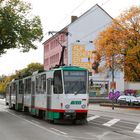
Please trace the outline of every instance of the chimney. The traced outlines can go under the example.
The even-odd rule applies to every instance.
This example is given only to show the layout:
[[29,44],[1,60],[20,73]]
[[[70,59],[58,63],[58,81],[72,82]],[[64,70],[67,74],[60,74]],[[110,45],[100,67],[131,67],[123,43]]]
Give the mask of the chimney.
[[72,23],[76,20],[77,20],[78,17],[76,16],[71,16],[71,23]]

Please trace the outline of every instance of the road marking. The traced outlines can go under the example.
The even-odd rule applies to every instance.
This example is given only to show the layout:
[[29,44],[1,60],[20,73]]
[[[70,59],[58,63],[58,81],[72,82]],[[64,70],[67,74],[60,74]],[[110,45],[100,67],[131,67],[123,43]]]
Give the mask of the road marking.
[[54,128],[51,128],[51,129],[56,131],[62,134],[66,135],[67,133],[64,132]]
[[113,125],[119,121],[121,120],[119,119],[113,119],[109,121],[108,122],[103,124],[104,126],[108,126],[109,127]]
[[30,120],[35,123],[40,124],[40,122],[34,120]]
[[30,121],[19,116],[12,113],[8,111],[8,113],[14,116],[27,122],[31,124],[44,130],[51,133],[55,134],[56,135],[63,136],[65,135],[61,135],[61,134],[46,128],[47,127],[44,127],[40,125]]
[[140,134],[140,122],[136,127],[134,131],[132,132],[139,134]]
[[89,117],[88,116],[87,121],[90,121],[100,117],[101,116],[96,115],[94,116]]

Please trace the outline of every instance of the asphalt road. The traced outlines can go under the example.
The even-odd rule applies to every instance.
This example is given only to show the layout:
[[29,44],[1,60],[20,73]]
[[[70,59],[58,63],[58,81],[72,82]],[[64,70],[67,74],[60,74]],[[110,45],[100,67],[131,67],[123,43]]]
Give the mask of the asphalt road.
[[56,124],[51,124],[47,122],[23,113],[10,110],[6,107],[3,100],[0,100],[0,140],[139,140],[140,138],[140,132],[139,127],[140,119],[138,119],[138,116],[140,116],[140,113],[135,111],[123,110],[117,110],[117,109],[113,111],[111,109],[107,108],[103,108],[96,105],[95,106],[91,106],[89,107],[90,109],[88,117],[88,123],[84,125],[75,125],[66,123],[60,124],[62,123]]

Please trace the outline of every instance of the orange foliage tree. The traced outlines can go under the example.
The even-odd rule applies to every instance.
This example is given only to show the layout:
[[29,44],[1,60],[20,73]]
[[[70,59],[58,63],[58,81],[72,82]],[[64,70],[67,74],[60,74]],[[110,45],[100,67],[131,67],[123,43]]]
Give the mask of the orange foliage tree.
[[125,11],[117,18],[113,20],[112,24],[99,34],[98,38],[96,39],[94,43],[95,43],[97,50],[100,55],[107,60],[105,65],[111,67],[112,63],[112,57],[114,57],[114,67],[115,69],[124,70],[125,75],[125,80],[128,81],[140,81],[140,7],[131,7],[130,9]]

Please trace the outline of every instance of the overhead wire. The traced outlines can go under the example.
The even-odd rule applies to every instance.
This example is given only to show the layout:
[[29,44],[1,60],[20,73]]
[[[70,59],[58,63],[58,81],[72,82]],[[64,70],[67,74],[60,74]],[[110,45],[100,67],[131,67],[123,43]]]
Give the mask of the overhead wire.
[[81,4],[82,5],[88,0],[83,0],[80,4],[73,9],[69,14],[62,19],[59,23],[62,23],[64,20],[65,22],[65,20],[68,16],[69,15],[76,11],[80,6],[81,8]]
[[[111,23],[110,21],[109,23],[107,23],[98,28],[91,32],[81,38],[82,39],[85,37],[87,37],[92,34],[98,31],[98,30]],[[73,9],[70,13],[72,13],[78,9],[80,6],[81,8],[81,4],[82,6],[85,2],[86,1],[88,0],[83,0],[80,4]],[[87,15],[88,15],[97,10],[99,7],[96,7],[96,8],[90,11]],[[100,5],[102,6],[108,3],[110,0],[107,0]],[[61,23],[69,16],[67,16],[59,23]],[[46,32],[45,36],[47,34]],[[79,38],[79,40],[80,40],[80,39]]]
[[[83,0],[80,4],[75,7],[72,11],[61,20],[58,24],[62,24],[70,14],[71,14],[84,4],[87,0]],[[47,33],[49,32],[45,33],[45,35],[49,34]]]
[[[65,18],[69,17],[67,16],[70,15],[78,9],[80,8],[78,7],[80,7],[88,0],[83,0],[80,4],[73,9],[66,17],[59,22],[60,23],[61,23],[67,19]],[[108,3],[110,0],[107,0],[100,5],[102,6]],[[95,8],[95,10],[96,10],[96,9]]]
[[[77,40],[83,40],[81,39],[86,38],[92,34],[96,33],[98,31],[108,25],[111,24],[112,21],[111,21],[107,23],[103,25],[102,25],[96,29],[85,35],[79,39]],[[87,16],[88,15],[97,10],[99,7],[97,7],[89,12],[88,12]],[[105,2],[100,5],[102,6],[108,3],[110,0],[106,0]]]

